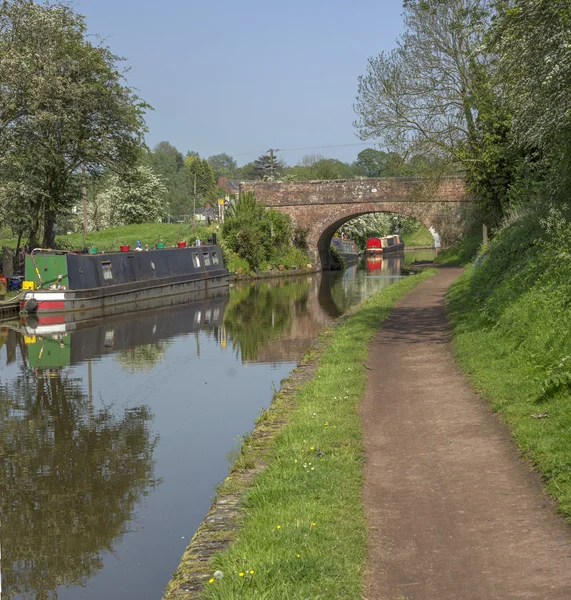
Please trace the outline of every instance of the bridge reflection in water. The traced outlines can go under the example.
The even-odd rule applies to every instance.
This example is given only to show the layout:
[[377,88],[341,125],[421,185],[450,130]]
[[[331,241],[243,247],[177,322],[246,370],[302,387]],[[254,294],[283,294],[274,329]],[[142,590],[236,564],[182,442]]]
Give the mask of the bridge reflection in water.
[[[49,330],[30,320],[24,332],[0,326],[0,540],[2,551],[2,598],[71,600],[80,596],[87,599],[160,597],[190,538],[208,509],[214,487],[227,475],[227,456],[238,436],[251,429],[260,407],[269,405],[273,391],[312,343],[318,334],[352,304],[396,279],[371,277],[365,268],[354,267],[343,273],[328,273],[238,285],[227,294],[213,298],[201,297],[189,303],[91,322],[74,320]],[[382,265],[382,274],[396,274],[399,262],[392,258]]]

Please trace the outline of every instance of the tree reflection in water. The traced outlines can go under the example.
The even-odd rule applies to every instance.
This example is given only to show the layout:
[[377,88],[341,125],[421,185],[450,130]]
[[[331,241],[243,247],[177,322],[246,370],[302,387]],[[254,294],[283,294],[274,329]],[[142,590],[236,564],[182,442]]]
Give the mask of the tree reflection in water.
[[309,298],[310,284],[307,280],[302,282],[293,280],[289,281],[280,280],[279,283],[273,282],[265,282],[255,285],[247,285],[243,288],[238,287],[232,290],[224,315],[224,325],[232,341],[233,349],[240,350],[242,361],[253,361],[257,359],[259,349],[265,346],[291,328],[293,315],[299,315],[307,313],[307,303]]
[[120,350],[117,354],[117,359],[125,372],[132,374],[149,370],[153,368],[162,361],[170,344],[170,340],[162,340],[151,344],[139,345],[127,350]]
[[147,407],[139,406],[118,416],[106,409],[94,413],[81,387],[81,379],[68,378],[59,370],[40,371],[38,375],[23,369],[14,382],[0,386],[0,508],[3,600],[18,596],[40,600],[56,599],[58,586],[84,584],[102,565],[101,553],[112,550],[112,545],[125,532],[135,505],[157,482],[153,480],[153,452],[158,438],[152,436],[147,425],[152,417]]

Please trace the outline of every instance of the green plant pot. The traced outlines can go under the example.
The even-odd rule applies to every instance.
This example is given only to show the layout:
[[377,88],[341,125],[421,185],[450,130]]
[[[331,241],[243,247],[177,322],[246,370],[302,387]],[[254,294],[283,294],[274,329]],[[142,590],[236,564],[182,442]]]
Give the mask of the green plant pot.
[[96,247],[92,247],[90,250],[90,253],[95,254],[99,251],[97,249]]
[[157,246],[158,249],[160,249],[164,248],[164,243],[158,243]]

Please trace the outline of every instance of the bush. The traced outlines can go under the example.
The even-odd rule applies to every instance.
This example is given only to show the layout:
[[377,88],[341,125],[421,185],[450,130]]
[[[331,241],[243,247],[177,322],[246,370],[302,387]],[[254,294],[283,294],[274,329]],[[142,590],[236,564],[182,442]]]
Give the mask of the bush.
[[228,208],[223,229],[224,244],[226,248],[248,262],[249,270],[256,270],[268,264],[285,265],[283,260],[294,267],[308,262],[307,256],[300,250],[293,252],[291,241],[293,227],[289,217],[273,209],[266,210],[264,206],[257,203],[253,192],[245,192]]

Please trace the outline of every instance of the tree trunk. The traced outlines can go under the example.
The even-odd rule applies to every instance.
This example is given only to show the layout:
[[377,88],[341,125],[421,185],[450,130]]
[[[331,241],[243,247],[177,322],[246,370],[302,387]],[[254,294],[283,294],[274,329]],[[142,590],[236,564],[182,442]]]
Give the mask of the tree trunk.
[[32,212],[31,216],[30,225],[29,242],[31,249],[33,249],[38,246],[38,234],[40,221],[41,199],[38,199],[32,206]]
[[55,245],[55,229],[54,231],[56,217],[55,212],[51,209],[46,209],[44,220],[43,248],[53,248]]

